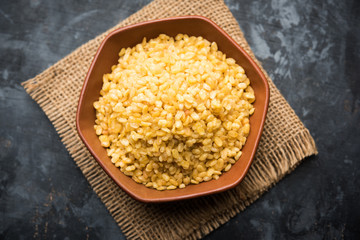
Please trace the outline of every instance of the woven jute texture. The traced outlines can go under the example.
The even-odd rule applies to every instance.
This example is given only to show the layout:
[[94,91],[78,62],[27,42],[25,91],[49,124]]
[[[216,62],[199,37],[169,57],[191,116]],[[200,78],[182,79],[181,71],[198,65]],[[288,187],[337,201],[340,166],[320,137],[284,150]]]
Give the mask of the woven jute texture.
[[155,0],[151,3],[113,28],[85,44],[34,78],[23,83],[24,88],[41,107],[55,127],[67,149],[89,182],[91,186],[105,205],[128,239],[196,239],[202,237],[226,222],[232,217],[243,210],[285,175],[290,172],[306,157],[317,153],[315,144],[307,129],[303,125],[266,73],[270,87],[270,103],[262,138],[253,163],[244,180],[234,189],[218,194],[201,198],[177,202],[158,204],[147,204],[136,201],[123,192],[106,174],[90,154],[78,136],[75,125],[76,109],[80,91],[89,66],[98,47],[108,32],[116,28],[152,19],[184,15],[202,15],[211,19],[226,31],[257,62],[236,21],[229,10],[223,2],[218,0],[200,1]]

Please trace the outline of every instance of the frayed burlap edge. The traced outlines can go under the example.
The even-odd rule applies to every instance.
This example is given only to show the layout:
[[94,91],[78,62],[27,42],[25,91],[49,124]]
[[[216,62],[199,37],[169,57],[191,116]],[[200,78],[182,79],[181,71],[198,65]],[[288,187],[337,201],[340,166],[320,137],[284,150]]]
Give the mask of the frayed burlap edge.
[[[226,31],[257,61],[232,15],[222,1],[208,1],[209,7],[204,6],[202,1],[172,1],[156,0],[108,31],[83,45],[36,77],[23,83],[24,88],[45,112],[59,134],[65,146],[89,182],[91,186],[104,203],[115,220],[129,239],[196,239],[202,237],[226,222],[253,202],[268,189],[290,172],[306,157],[317,153],[316,146],[309,132],[303,125],[278,91],[264,70],[263,70],[269,81],[271,94],[268,117],[266,121],[263,136],[253,164],[244,180],[235,188],[227,192],[199,200],[204,205],[209,205],[215,201],[219,204],[223,203],[227,205],[221,210],[198,217],[194,215],[189,219],[190,223],[187,227],[182,221],[182,217],[178,218],[173,229],[166,229],[174,220],[169,216],[167,220],[166,210],[159,214],[165,219],[156,219],[152,222],[145,220],[131,221],[137,218],[129,210],[129,205],[141,215],[146,206],[131,199],[123,192],[117,186],[104,172],[88,152],[78,136],[75,127],[75,110],[79,92],[88,67],[99,44],[108,32],[118,27],[150,19],[179,15],[190,15],[194,14],[203,15],[215,21]],[[291,126],[296,126],[290,130],[286,129],[285,140],[270,131],[273,126],[279,127],[279,120],[271,116],[280,111],[291,117]],[[66,81],[68,77],[73,77],[72,73],[81,79],[76,81],[71,85],[64,85],[64,89],[60,89],[61,94],[67,94],[68,101],[64,102],[66,106],[59,106],[59,96],[54,96],[55,92],[50,86],[59,85],[59,81]],[[77,66],[68,66],[76,57],[81,57],[84,61]],[[184,213],[184,220],[187,211],[184,205],[173,203],[177,210],[179,205],[185,208],[179,210],[179,214]],[[277,139],[282,143],[271,147],[271,139]],[[162,229],[161,224],[165,224]]]

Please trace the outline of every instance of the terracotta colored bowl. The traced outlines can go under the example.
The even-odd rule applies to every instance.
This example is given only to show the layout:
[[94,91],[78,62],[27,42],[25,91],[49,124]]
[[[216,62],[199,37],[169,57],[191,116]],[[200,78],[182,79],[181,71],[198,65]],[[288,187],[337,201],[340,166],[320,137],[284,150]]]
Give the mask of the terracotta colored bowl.
[[[269,98],[269,90],[267,80],[259,68],[243,49],[219,27],[213,22],[205,17],[197,16],[185,16],[149,21],[118,29],[110,33],[104,40],[100,46],[94,58],[87,75],[81,92],[77,111],[76,122],[78,132],[82,140],[96,160],[109,176],[125,191],[134,198],[143,202],[161,202],[172,201],[197,197],[220,192],[232,188],[241,182],[250,167],[260,139],[267,111]],[[121,48],[134,46],[142,41],[143,37],[149,39],[157,37],[160,33],[164,33],[170,36],[175,36],[179,33],[183,33],[192,36],[201,36],[210,41],[215,41],[218,45],[219,49],[229,57],[234,58],[238,64],[244,68],[254,90],[256,99],[254,103],[255,113],[250,117],[251,130],[246,143],[242,150],[243,153],[240,159],[232,166],[231,170],[221,175],[219,179],[201,183],[197,185],[189,185],[182,189],[160,191],[148,188],[143,185],[136,182],[122,173],[119,169],[113,165],[107,155],[106,150],[102,147],[93,127],[95,120],[95,111],[93,107],[93,102],[99,99],[103,74],[111,72],[111,66],[117,63],[119,57],[118,54]]]

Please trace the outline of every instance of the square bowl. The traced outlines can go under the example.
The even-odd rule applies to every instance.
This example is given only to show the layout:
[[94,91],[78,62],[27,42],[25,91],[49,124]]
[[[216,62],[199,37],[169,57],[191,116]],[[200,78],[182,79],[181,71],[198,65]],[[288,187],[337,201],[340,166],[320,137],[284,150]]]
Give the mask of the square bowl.
[[[267,111],[269,99],[269,89],[267,81],[259,67],[243,49],[223,30],[212,21],[202,16],[183,16],[154,20],[140,23],[115,30],[105,37],[96,54],[89,69],[81,92],[76,115],[76,125],[80,137],[88,149],[107,174],[126,192],[134,198],[143,202],[165,202],[192,198],[216,193],[227,190],[239,184],[246,174],[251,164],[261,137]],[[211,42],[216,42],[220,51],[233,59],[244,68],[246,74],[250,80],[255,93],[256,100],[253,104],[256,112],[250,117],[251,130],[246,142],[242,149],[243,154],[228,172],[223,173],[218,180],[213,180],[195,185],[189,185],[182,189],[160,191],[148,188],[122,173],[111,161],[107,154],[106,149],[102,147],[94,129],[95,119],[95,110],[92,103],[98,100],[103,82],[103,74],[111,72],[111,67],[118,63],[119,51],[123,48],[132,47],[141,42],[143,38],[152,39],[163,33],[175,37],[179,32],[191,36],[201,36]]]

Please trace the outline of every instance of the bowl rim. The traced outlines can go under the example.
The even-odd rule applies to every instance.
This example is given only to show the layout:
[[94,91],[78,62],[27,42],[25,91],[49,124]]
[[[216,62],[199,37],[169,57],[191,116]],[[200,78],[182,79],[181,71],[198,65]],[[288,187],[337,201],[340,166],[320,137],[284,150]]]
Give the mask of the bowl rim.
[[[222,192],[235,187],[244,179],[252,163],[261,138],[267,114],[269,102],[270,94],[268,80],[260,67],[244,49],[230,36],[213,21],[206,17],[198,15],[186,15],[182,16],[179,16],[155,19],[129,25],[113,30],[105,36],[98,48],[93,58],[90,66],[88,70],[80,92],[76,114],[76,129],[82,141],[85,145],[96,161],[107,174],[119,187],[136,200],[146,203],[155,203],[175,201],[189,199]],[[156,199],[143,197],[138,195],[131,191],[119,181],[105,165],[90,145],[81,131],[80,120],[80,109],[81,109],[86,87],[89,80],[97,59],[105,44],[111,37],[123,31],[134,28],[159,22],[178,20],[182,19],[196,19],[205,21],[211,24],[219,32],[225,36],[246,58],[259,75],[264,84],[265,92],[265,99],[263,112],[264,114],[261,118],[259,130],[257,133],[254,146],[251,151],[250,158],[242,174],[233,182],[221,187],[207,191],[177,196],[157,198]]]

